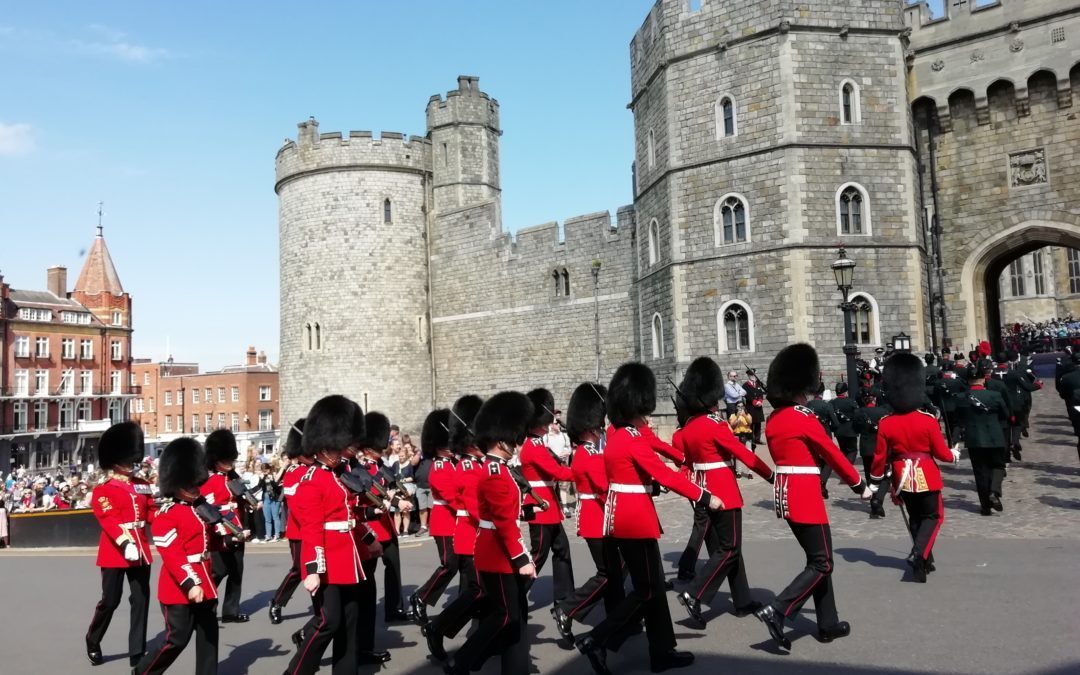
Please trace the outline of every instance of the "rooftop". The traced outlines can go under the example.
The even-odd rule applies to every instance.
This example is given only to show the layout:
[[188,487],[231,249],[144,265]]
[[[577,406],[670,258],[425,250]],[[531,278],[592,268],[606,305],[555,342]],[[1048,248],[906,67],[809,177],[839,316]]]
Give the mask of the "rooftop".
[[79,277],[73,289],[75,291],[93,295],[104,293],[115,295],[122,295],[124,291],[103,236],[102,228],[99,224],[97,235],[88,254],[87,258]]

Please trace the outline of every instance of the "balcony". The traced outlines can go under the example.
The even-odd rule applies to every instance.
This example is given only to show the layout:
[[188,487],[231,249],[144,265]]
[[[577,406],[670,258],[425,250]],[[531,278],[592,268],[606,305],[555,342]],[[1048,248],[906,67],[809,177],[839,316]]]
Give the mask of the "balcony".
[[0,399],[12,399],[51,400],[110,397],[123,397],[130,398],[140,395],[142,387],[132,386],[125,391],[114,391],[110,388],[98,388],[88,392],[75,387],[65,392],[58,389],[53,392],[45,392],[25,390],[13,388],[0,388]]

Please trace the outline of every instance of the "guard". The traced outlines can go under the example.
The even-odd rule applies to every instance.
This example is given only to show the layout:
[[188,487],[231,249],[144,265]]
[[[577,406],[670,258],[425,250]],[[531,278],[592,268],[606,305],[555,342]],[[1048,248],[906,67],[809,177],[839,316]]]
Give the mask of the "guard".
[[209,478],[200,488],[207,502],[219,508],[223,517],[230,520],[243,531],[242,536],[219,539],[212,549],[214,583],[217,588],[227,579],[223,594],[221,623],[241,623],[249,621],[250,617],[240,612],[245,549],[244,541],[251,536],[242,517],[243,507],[237,500],[229,486],[229,482],[235,479],[235,463],[239,455],[235,437],[229,429],[218,429],[208,435],[205,444],[205,453]]
[[[867,392],[863,396],[862,406],[857,410],[854,425],[855,430],[859,435],[859,452],[862,459],[865,480],[869,485],[874,453],[876,449],[879,425],[882,418],[889,414],[891,410],[887,401],[879,402],[875,396]],[[884,502],[885,491],[875,491],[870,500],[870,519],[877,519],[885,517]]]
[[456,525],[456,510],[452,503],[453,496],[456,492],[457,468],[449,448],[449,437],[450,409],[437,409],[428,415],[422,427],[421,440],[421,449],[425,456],[434,460],[429,480],[433,500],[429,521],[430,533],[436,544],[439,564],[430,577],[410,598],[410,605],[417,621],[422,625],[428,622],[427,607],[436,605],[449,584],[459,572],[460,564],[453,546],[453,538]]
[[281,480],[286,514],[286,526],[285,533],[291,556],[291,566],[278,588],[271,602],[269,612],[271,623],[276,625],[282,623],[282,609],[289,601],[302,579],[300,564],[300,533],[293,509],[289,505],[289,501],[296,491],[297,486],[312,461],[302,454],[301,447],[304,418],[300,418],[289,428],[284,449],[285,455],[292,463],[285,471]]
[[988,374],[986,367],[981,364],[972,368],[969,374],[969,391],[961,409],[964,413],[965,441],[972,467],[981,508],[981,516],[991,516],[993,511],[1003,511],[1002,488],[1008,454],[1004,429],[1010,415],[1007,403],[998,392],[988,390],[984,385]]

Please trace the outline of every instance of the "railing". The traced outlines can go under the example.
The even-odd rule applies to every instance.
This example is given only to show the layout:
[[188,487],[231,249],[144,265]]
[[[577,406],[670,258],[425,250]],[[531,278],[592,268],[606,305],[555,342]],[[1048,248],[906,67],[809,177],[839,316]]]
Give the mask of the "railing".
[[85,397],[130,396],[136,396],[141,395],[141,386],[129,386],[126,390],[115,391],[111,388],[96,388],[89,392],[74,388],[68,392],[64,392],[58,389],[53,392],[44,392],[25,390],[21,390],[14,388],[0,388],[0,398],[25,398],[29,399],[42,398],[46,399],[69,398],[77,399]]

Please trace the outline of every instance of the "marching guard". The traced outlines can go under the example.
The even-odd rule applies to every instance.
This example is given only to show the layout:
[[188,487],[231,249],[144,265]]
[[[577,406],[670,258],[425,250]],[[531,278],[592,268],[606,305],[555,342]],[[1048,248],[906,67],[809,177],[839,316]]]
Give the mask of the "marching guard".
[[972,367],[969,373],[969,391],[961,409],[964,414],[965,442],[973,470],[982,516],[991,516],[994,511],[1003,511],[1002,488],[1008,456],[1007,441],[1004,430],[1010,415],[1008,405],[1000,393],[988,389],[985,385],[988,372],[982,363]]
[[752,419],[752,436],[751,449],[755,451],[757,446],[764,444],[761,435],[764,422],[764,409],[765,389],[753,368],[747,368],[746,373],[747,379],[742,385],[745,393],[746,408]]
[[289,601],[302,579],[300,560],[300,531],[293,510],[289,505],[290,498],[295,495],[297,486],[310,464],[310,459],[302,454],[301,446],[304,418],[300,418],[292,424],[287,434],[284,451],[287,458],[291,463],[284,473],[282,479],[282,489],[286,514],[286,524],[285,535],[288,542],[291,559],[290,567],[271,601],[269,612],[271,623],[276,625],[282,623],[282,609]]
[[914,549],[908,559],[917,582],[926,583],[927,573],[934,570],[932,549],[944,520],[944,507],[942,499],[942,479],[936,460],[955,463],[959,461],[959,450],[949,450],[935,415],[921,409],[925,396],[925,374],[922,362],[913,354],[901,352],[893,355],[885,364],[883,375],[886,397],[893,412],[880,420],[875,451],[872,462],[870,482],[872,491],[877,491],[886,474],[886,467],[891,468],[894,499],[901,499],[907,510]]
[[429,520],[430,534],[435,541],[439,564],[427,581],[410,597],[410,606],[417,621],[422,625],[428,622],[427,607],[436,605],[449,584],[459,572],[460,562],[454,550],[453,539],[456,526],[456,510],[452,502],[456,490],[457,468],[449,448],[450,418],[450,409],[437,409],[428,415],[422,427],[421,440],[421,449],[425,456],[434,460],[429,479],[432,496],[432,505]]
[[[854,427],[859,436],[859,452],[862,460],[864,471],[864,478],[869,485],[872,472],[873,457],[877,447],[877,440],[880,421],[891,412],[887,401],[879,402],[875,395],[868,392],[863,394],[862,406],[857,411],[854,423]],[[877,519],[885,517],[884,502],[885,492],[880,490],[874,492],[870,500],[870,519]]]
[[784,622],[796,614],[810,597],[814,597],[819,641],[827,642],[850,635],[850,624],[838,619],[831,581],[833,566],[831,531],[819,480],[819,461],[827,463],[862,499],[869,499],[872,493],[858,473],[829,438],[811,410],[804,405],[810,392],[817,390],[820,383],[819,359],[814,348],[807,344],[800,343],[787,346],[779,352],[770,365],[767,383],[768,399],[774,410],[766,424],[767,443],[775,465],[774,499],[777,517],[785,519],[806,555],[805,568],[772,602],[754,614],[766,625],[775,642],[786,650],[791,648],[790,640],[784,635]]
[[207,502],[219,508],[223,517],[230,520],[243,531],[242,536],[215,539],[212,548],[212,568],[215,586],[220,587],[227,578],[222,599],[221,623],[241,623],[249,621],[249,616],[240,612],[240,603],[244,566],[244,542],[250,535],[250,530],[245,528],[241,515],[243,507],[238,501],[228,483],[234,479],[234,472],[238,451],[235,437],[229,429],[218,429],[208,435],[205,444],[205,455],[209,477],[200,489]]
[[101,570],[102,596],[96,607],[85,641],[88,659],[94,667],[104,662],[100,645],[122,596],[124,578],[128,580],[130,600],[130,617],[128,641],[129,661],[133,667],[142,657],[145,649],[150,590],[151,554],[147,540],[146,525],[154,519],[156,510],[150,484],[132,475],[134,467],[143,459],[144,445],[143,433],[136,423],[124,422],[112,426],[102,434],[98,449],[98,465],[111,474],[108,480],[94,488],[92,496],[92,510],[101,527],[96,564]]

